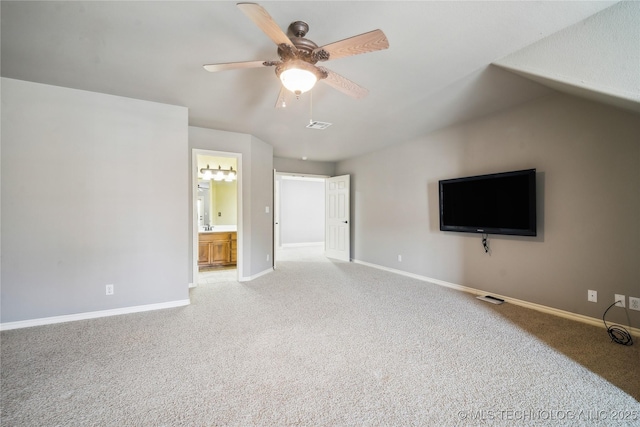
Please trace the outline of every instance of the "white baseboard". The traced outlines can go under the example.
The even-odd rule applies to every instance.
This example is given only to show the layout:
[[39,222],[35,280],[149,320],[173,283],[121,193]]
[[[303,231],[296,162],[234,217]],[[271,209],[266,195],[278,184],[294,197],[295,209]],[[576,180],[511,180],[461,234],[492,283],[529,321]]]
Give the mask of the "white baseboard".
[[185,306],[190,304],[190,299],[180,300],[161,303],[127,307],[105,310],[50,317],[11,322],[0,323],[0,331],[53,324],[73,321],[90,319],[149,311],[170,308]]
[[[441,286],[477,295],[485,295],[489,294],[512,304],[561,317],[600,327],[604,329],[604,324],[601,319],[591,317],[546,306],[539,304],[518,299],[477,289],[416,274],[379,265],[353,259],[352,262],[359,264],[413,278],[435,284]],[[633,336],[640,337],[640,329],[625,325],[624,328],[628,330]]]
[[240,277],[238,281],[240,282],[244,282],[253,280],[257,278],[270,273],[274,271],[273,267],[271,267],[267,269],[254,275],[248,277],[244,276],[245,277]]

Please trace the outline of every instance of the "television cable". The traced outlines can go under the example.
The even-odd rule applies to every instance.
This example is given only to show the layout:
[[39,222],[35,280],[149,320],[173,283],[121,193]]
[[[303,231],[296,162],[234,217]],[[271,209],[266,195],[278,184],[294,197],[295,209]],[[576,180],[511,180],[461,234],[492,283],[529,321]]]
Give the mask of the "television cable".
[[[633,345],[633,340],[631,334],[623,327],[618,325],[614,325],[608,326],[605,320],[605,317],[610,308],[611,308],[615,305],[621,301],[616,301],[608,307],[605,311],[602,318],[606,329],[608,334],[612,341],[618,344],[629,346]],[[628,318],[628,311],[627,316]],[[626,312],[626,306],[625,309]]]
[[488,253],[490,256],[490,249],[488,239],[488,234],[483,233],[482,236],[482,243],[485,253]]

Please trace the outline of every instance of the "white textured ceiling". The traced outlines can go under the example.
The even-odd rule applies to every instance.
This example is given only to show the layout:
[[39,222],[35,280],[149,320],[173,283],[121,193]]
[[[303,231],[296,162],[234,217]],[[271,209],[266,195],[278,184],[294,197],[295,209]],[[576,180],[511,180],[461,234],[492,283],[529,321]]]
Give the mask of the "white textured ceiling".
[[494,63],[499,66],[558,90],[635,111],[640,112],[640,2],[622,2],[580,22],[543,39]]
[[[310,97],[307,93],[298,100],[290,100],[286,109],[273,109],[280,86],[272,67],[208,73],[201,66],[209,63],[277,59],[276,46],[231,2],[223,1],[19,2],[1,1],[1,76],[189,107],[190,125],[251,134],[272,145],[276,156],[335,162],[409,140],[452,124],[499,111],[551,92],[549,87],[490,64],[504,58],[503,67],[529,77],[526,57],[506,60],[512,54],[605,9],[617,2],[576,1],[442,2],[421,1],[260,2],[284,31],[291,21],[305,20],[311,28],[306,37],[322,45],[378,28],[386,32],[390,49],[331,61],[323,65],[371,90],[367,98],[355,100],[323,84],[318,84]],[[326,130],[305,129],[310,119],[334,123]],[[539,83],[551,76],[536,70]],[[576,63],[570,73],[580,72],[581,65]]]

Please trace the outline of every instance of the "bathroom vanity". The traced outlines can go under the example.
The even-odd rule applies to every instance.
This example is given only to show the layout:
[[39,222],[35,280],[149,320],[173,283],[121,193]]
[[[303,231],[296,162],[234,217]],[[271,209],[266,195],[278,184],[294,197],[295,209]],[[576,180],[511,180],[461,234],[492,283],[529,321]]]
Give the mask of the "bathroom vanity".
[[237,261],[237,231],[225,231],[215,230],[215,226],[212,231],[202,231],[198,233],[198,263],[199,269],[235,265]]

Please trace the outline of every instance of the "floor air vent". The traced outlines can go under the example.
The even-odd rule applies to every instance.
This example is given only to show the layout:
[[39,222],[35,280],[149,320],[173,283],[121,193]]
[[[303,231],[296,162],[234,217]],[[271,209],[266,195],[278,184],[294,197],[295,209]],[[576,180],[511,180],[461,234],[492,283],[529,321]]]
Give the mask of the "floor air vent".
[[323,130],[332,125],[331,123],[316,121],[312,121],[306,126],[307,128]]

